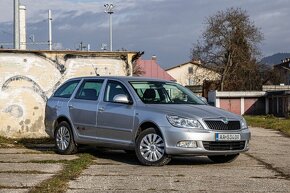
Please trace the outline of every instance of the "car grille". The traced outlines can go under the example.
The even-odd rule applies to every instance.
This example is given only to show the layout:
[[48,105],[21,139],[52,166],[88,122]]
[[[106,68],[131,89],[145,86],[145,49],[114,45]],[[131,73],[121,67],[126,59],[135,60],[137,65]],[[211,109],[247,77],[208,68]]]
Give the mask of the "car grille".
[[224,142],[208,141],[203,141],[203,145],[206,150],[220,151],[225,150],[243,150],[245,146],[245,141]]
[[209,128],[209,129],[214,130],[240,130],[241,126],[240,125],[240,121],[228,121],[228,123],[227,124],[221,121],[215,120],[205,120],[205,122]]

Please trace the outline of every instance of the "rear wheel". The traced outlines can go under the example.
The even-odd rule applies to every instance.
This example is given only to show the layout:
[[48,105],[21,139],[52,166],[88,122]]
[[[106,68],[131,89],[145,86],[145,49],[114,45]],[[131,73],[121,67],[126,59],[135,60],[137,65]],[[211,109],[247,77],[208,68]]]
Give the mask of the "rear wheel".
[[55,132],[55,145],[58,153],[66,155],[71,154],[73,154],[77,152],[77,147],[75,143],[73,138],[73,134],[70,125],[66,122],[61,122],[61,123],[57,125]]
[[233,154],[231,155],[222,155],[208,156],[209,159],[216,163],[228,163],[233,161],[240,155],[238,154]]
[[139,160],[143,165],[152,166],[161,166],[165,165],[170,162],[171,158],[165,153],[165,145],[164,140],[160,133],[155,130],[157,129],[153,128],[149,128],[145,130],[141,132],[141,133],[137,138],[135,151],[137,156]]

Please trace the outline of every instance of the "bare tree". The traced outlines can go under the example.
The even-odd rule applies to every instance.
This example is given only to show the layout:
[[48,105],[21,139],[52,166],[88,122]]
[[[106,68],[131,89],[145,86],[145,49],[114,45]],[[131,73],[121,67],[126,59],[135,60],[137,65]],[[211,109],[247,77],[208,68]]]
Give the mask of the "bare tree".
[[197,42],[192,50],[192,60],[201,60],[202,64],[217,70],[221,75],[221,79],[220,86],[221,90],[253,90],[261,85],[256,84],[259,79],[259,67],[256,61],[260,53],[258,46],[263,39],[263,35],[250,19],[246,11],[239,8],[230,8],[224,11],[220,11],[216,14],[207,18],[206,21],[206,28],[202,35],[202,40]]
[[133,64],[133,75],[136,76],[141,76],[145,74],[145,72],[143,68],[137,63],[137,62],[136,60]]

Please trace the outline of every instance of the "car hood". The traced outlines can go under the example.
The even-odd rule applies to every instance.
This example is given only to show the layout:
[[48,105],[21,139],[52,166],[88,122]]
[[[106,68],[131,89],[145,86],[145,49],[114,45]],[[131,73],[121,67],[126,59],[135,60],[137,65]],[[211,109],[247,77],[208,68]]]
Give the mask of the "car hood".
[[165,113],[169,115],[176,115],[184,117],[193,118],[211,119],[218,118],[239,119],[237,120],[241,119],[241,116],[227,111],[219,108],[208,105],[198,105],[178,104],[147,104],[146,106],[152,110]]

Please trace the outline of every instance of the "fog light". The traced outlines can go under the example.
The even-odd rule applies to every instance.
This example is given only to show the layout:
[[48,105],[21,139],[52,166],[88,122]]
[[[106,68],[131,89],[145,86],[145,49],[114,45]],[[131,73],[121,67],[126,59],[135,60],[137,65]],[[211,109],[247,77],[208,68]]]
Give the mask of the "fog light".
[[196,148],[197,146],[197,145],[196,141],[187,140],[185,141],[180,141],[177,143],[177,147],[192,148]]

